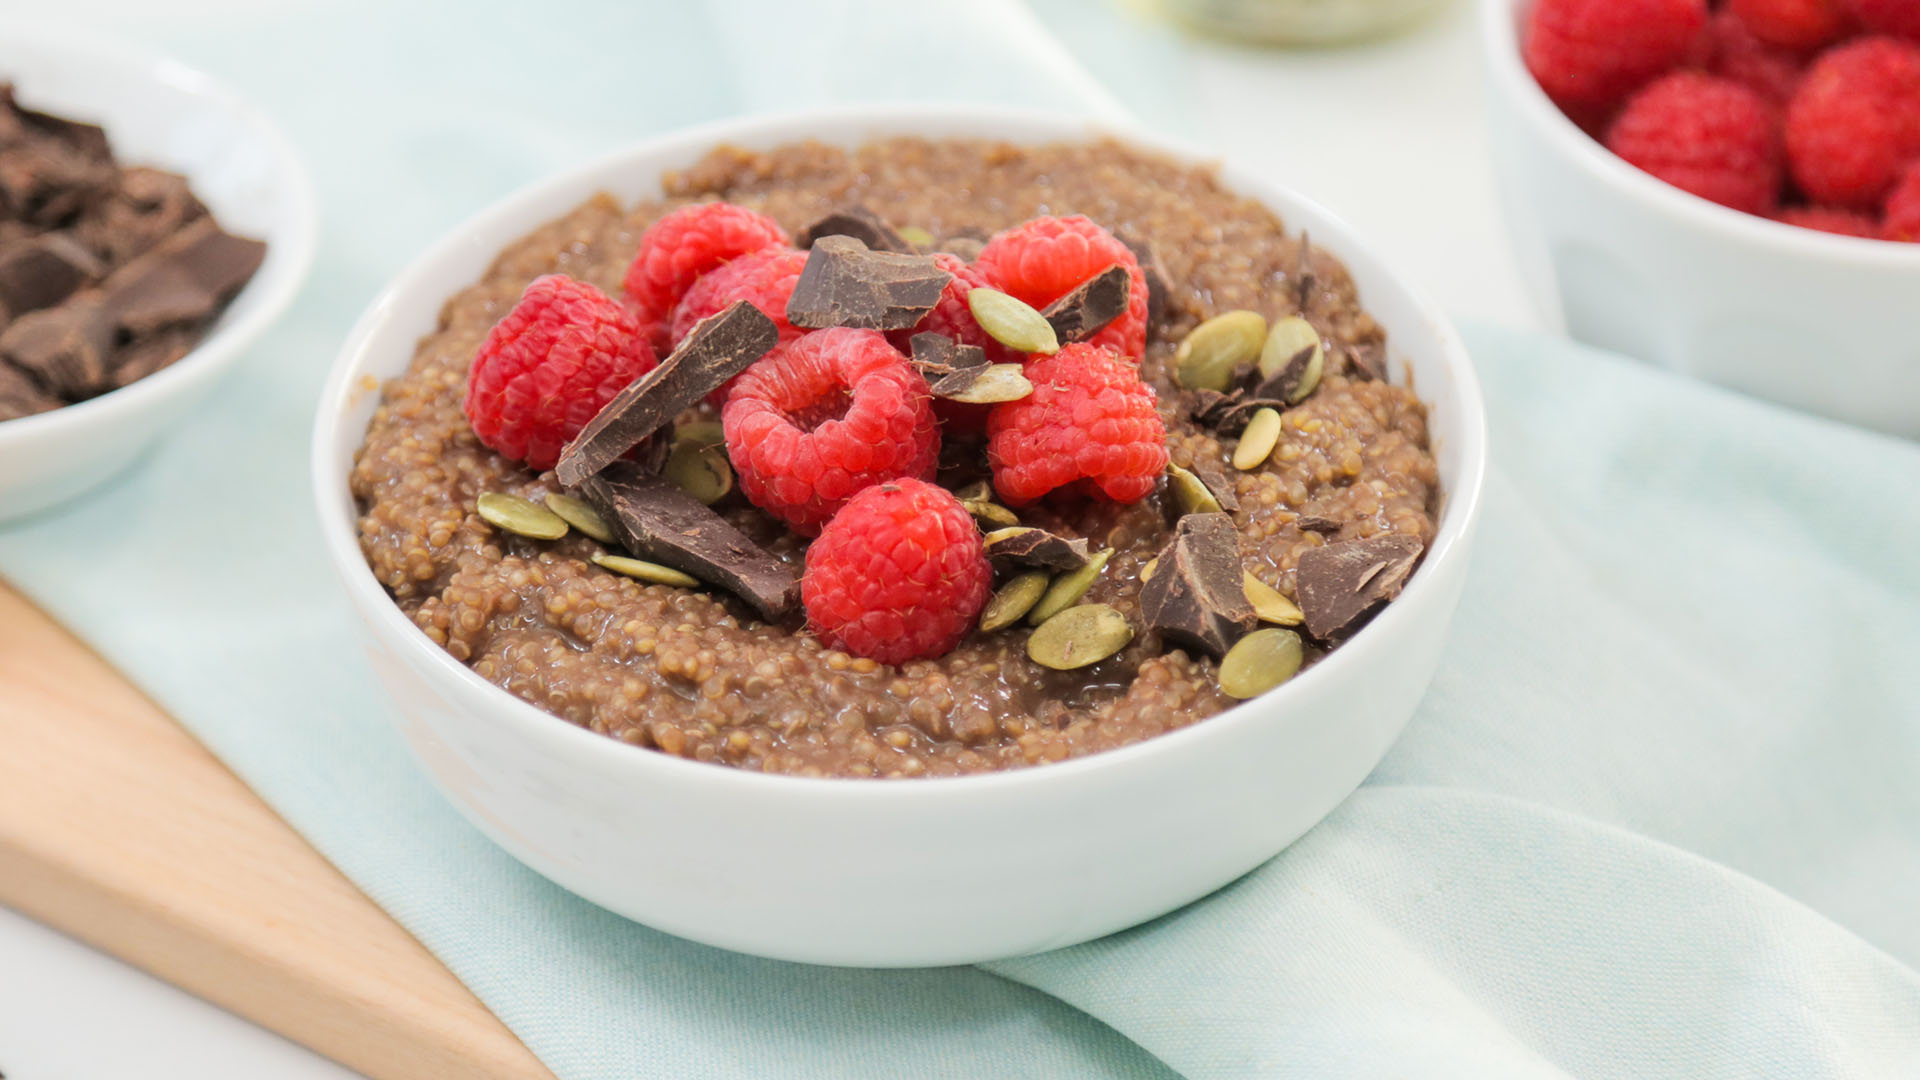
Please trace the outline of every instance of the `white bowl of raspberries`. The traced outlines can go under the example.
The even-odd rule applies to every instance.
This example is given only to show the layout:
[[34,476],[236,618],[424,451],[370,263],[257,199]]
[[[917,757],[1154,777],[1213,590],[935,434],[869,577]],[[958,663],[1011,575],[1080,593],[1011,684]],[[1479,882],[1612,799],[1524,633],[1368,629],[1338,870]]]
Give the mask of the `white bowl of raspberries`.
[[1808,411],[1908,437],[1920,436],[1920,3],[1913,0],[1482,0],[1494,153],[1511,232],[1536,301],[1580,340]]

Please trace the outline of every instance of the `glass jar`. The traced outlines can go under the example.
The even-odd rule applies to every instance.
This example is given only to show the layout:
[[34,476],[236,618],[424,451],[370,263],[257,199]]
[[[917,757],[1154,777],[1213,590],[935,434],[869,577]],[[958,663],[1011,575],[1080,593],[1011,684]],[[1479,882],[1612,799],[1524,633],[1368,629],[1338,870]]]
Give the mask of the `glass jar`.
[[1159,6],[1169,15],[1200,30],[1227,38],[1281,44],[1334,44],[1392,32],[1440,7],[1448,0],[1157,0]]

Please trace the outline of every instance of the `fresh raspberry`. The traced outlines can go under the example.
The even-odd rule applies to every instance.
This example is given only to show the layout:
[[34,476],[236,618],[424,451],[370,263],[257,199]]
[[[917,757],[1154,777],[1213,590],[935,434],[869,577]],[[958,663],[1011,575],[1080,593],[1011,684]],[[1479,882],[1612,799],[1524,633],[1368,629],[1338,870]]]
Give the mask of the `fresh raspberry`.
[[1774,112],[1760,96],[1740,84],[1691,71],[1682,71],[1663,77],[1635,95],[1607,134],[1606,146],[1625,161],[1681,189],[1738,210],[1760,214],[1772,211],[1782,182],[1782,166]]
[[1870,217],[1850,210],[1816,206],[1801,206],[1784,209],[1776,219],[1790,225],[1841,235],[1865,238],[1877,238],[1880,234],[1880,224]]
[[814,535],[852,495],[879,481],[930,476],[938,458],[939,438],[926,381],[877,331],[831,328],[809,333],[775,349],[739,376],[721,416],[729,455],[748,500],[805,535]]
[[969,632],[992,592],[992,573],[978,528],[956,498],[945,489],[918,479],[904,478],[865,487],[834,515],[807,551],[800,590],[810,629],[828,646],[889,664],[945,655]]
[[[786,304],[807,260],[807,253],[785,246],[772,246],[737,258],[697,278],[673,312],[669,339],[676,346],[698,322],[723,310],[737,300],[746,299],[775,322],[781,344],[807,332],[791,325],[786,316]],[[709,393],[706,400],[717,408],[724,404],[738,375]]]
[[1739,17],[1727,10],[1714,15],[1702,37],[1697,64],[1711,74],[1742,84],[1760,95],[1773,105],[1783,107],[1790,100],[1802,77],[1805,66],[1798,54],[1791,50],[1772,45],[1757,38]]
[[1838,39],[1849,30],[1851,19],[1839,0],[1728,0],[1727,9],[1745,23],[1757,38],[1773,45],[1805,52],[1810,52]]
[[1705,0],[1539,0],[1526,20],[1523,51],[1528,68],[1551,98],[1570,111],[1588,112],[1610,108],[1640,86],[1682,62],[1708,19]]
[[1870,32],[1903,38],[1920,43],[1920,4],[1910,0],[1847,0],[1847,7]]
[[[953,275],[936,306],[913,328],[889,333],[888,338],[902,354],[911,355],[912,335],[928,332],[942,334],[962,344],[981,347],[989,363],[1016,362],[1024,358],[1011,352],[980,328],[967,303],[967,296],[973,289],[993,286],[978,269],[951,253],[937,252],[932,254],[938,267]],[[933,407],[945,430],[975,432],[984,431],[990,407],[936,398]]]
[[1085,216],[1039,217],[992,236],[973,263],[993,286],[1037,308],[1043,308],[1115,263],[1125,267],[1130,277],[1129,309],[1091,338],[1089,343],[1112,347],[1124,356],[1138,359],[1144,355],[1148,318],[1148,292],[1145,276],[1134,254],[1107,230]]
[[754,211],[722,201],[685,206],[658,219],[642,235],[636,256],[628,268],[623,284],[624,293],[636,306],[643,319],[665,326],[686,292],[700,276],[736,258],[772,245],[789,245],[789,237],[777,222]]
[[1056,489],[1082,481],[1115,502],[1132,503],[1149,495],[1168,460],[1163,422],[1156,410],[1154,391],[1142,382],[1135,368],[1110,347],[1085,343],[1066,346],[1054,355],[1038,357],[1025,370],[1035,389],[1027,398],[995,406],[989,422],[989,456],[996,489],[1010,504],[1025,505]]
[[1911,242],[1920,242],[1920,159],[1905,170],[1889,198],[1886,206],[1882,237],[1887,240]]
[[1789,105],[1786,121],[1786,146],[1793,177],[1813,201],[1865,211],[1877,208],[1904,164],[1920,154],[1920,47],[1882,37],[1865,38],[1831,49],[1816,61]]
[[474,432],[485,445],[538,471],[554,467],[563,446],[621,390],[657,364],[646,327],[633,312],[591,285],[560,275],[547,275],[532,281],[517,304],[491,329],[469,369],[464,411]]

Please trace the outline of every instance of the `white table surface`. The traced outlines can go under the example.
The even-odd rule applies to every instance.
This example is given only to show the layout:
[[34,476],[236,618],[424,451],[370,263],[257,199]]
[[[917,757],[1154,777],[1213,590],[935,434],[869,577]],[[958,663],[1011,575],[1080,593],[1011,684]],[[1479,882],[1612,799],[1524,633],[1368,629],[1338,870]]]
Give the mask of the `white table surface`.
[[[1541,325],[1524,296],[1501,226],[1487,158],[1471,2],[1456,0],[1452,9],[1420,32],[1379,44],[1324,52],[1264,51],[1183,38],[1166,45],[1166,66],[1145,89],[1122,90],[1120,97],[1180,86],[1187,141],[1214,148],[1314,196],[1344,217],[1456,315],[1526,326]],[[82,1080],[138,1076],[145,1080],[344,1080],[356,1075],[272,1034],[4,908],[0,908],[0,1074],[8,1080]],[[1114,33],[1160,33],[1152,24],[1120,15],[1105,29]],[[1088,66],[1111,83],[1125,73],[1103,70],[1099,56],[1088,55]],[[1042,0],[1043,14],[1058,22],[1063,0]],[[218,0],[184,4],[199,10],[220,6]]]

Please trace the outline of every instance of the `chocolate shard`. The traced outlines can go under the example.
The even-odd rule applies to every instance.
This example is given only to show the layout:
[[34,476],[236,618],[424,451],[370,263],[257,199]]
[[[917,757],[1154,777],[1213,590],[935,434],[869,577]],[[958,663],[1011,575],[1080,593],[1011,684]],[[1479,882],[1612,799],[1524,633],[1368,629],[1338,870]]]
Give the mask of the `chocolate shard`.
[[962,345],[946,335],[929,332],[914,334],[910,340],[911,360],[915,367],[930,384],[961,372],[984,370],[988,365],[983,348],[973,345]]
[[1304,381],[1309,365],[1316,350],[1314,346],[1309,346],[1297,352],[1272,376],[1260,382],[1251,392],[1254,397],[1273,400],[1292,400]]
[[113,388],[119,388],[155,373],[175,363],[191,351],[199,335],[195,330],[177,328],[134,341],[118,350],[111,359],[109,382]]
[[833,211],[807,227],[796,240],[800,248],[810,248],[821,238],[827,236],[844,236],[859,239],[870,251],[915,254],[916,248],[901,236],[884,218],[865,206],[858,204]]
[[1205,484],[1223,510],[1230,512],[1237,510],[1240,505],[1234,492],[1235,483],[1222,469],[1217,463],[1207,460],[1196,460],[1190,470],[1197,477]]
[[918,323],[935,306],[952,275],[940,269],[932,257],[871,251],[858,239],[847,236],[826,236],[816,240],[789,300],[786,313],[792,325],[812,329],[839,326],[881,330],[905,329]]
[[1346,374],[1351,378],[1373,381],[1387,381],[1389,373],[1384,342],[1375,341],[1347,346],[1344,350],[1347,359]]
[[1300,515],[1293,522],[1296,528],[1304,532],[1312,532],[1324,535],[1337,535],[1343,530],[1343,523],[1335,519],[1317,515]]
[[1039,528],[1015,526],[988,533],[983,542],[986,555],[998,566],[1021,566],[1060,570],[1076,570],[1089,562],[1089,544],[1085,538],[1069,539]]
[[123,265],[207,214],[205,206],[192,193],[185,177],[153,168],[131,167],[122,172],[113,191],[89,205],[71,231],[78,240],[112,266]]
[[1115,264],[1092,276],[1045,308],[1042,314],[1052,326],[1061,344],[1085,341],[1126,311],[1130,300],[1130,277],[1124,267]]
[[99,296],[89,292],[55,308],[33,312],[13,321],[0,336],[0,360],[32,376],[46,393],[71,401],[83,400],[112,388],[110,360],[114,334],[111,322],[104,316]]
[[748,302],[741,300],[696,324],[664,361],[619,392],[563,449],[555,470],[562,484],[574,488],[604,469],[706,395],[765,355],[778,342],[778,330],[771,319]]
[[98,280],[106,270],[94,255],[67,235],[51,232],[41,234],[0,250],[0,310],[15,318],[27,313],[56,305],[80,289]]
[[1166,639],[1194,651],[1221,658],[1234,641],[1253,629],[1257,617],[1243,589],[1244,572],[1239,550],[1239,537],[1230,515],[1223,513],[1188,514],[1179,520],[1172,543],[1162,552],[1153,574],[1141,589],[1141,610],[1148,624]]
[[1317,279],[1312,267],[1312,258],[1313,250],[1309,233],[1303,230],[1300,236],[1294,278],[1296,304],[1299,314],[1305,315],[1308,311]]
[[776,621],[793,611],[798,601],[799,581],[794,569],[766,551],[665,477],[648,474],[632,463],[621,461],[608,466],[579,485],[579,491],[608,518],[623,545],[635,555],[674,568],[732,592],[768,621]]
[[1214,427],[1225,412],[1244,398],[1244,393],[1236,389],[1227,393],[1205,388],[1184,391],[1182,406],[1185,415],[1198,424],[1205,427]]
[[251,277],[265,257],[265,244],[223,232],[211,217],[202,217],[113,273],[102,286],[107,312],[122,336],[137,338],[176,328],[202,325],[213,317]]
[[1396,533],[1386,533],[1364,539],[1336,542],[1309,549],[1300,555],[1296,569],[1296,599],[1305,617],[1306,628],[1317,639],[1328,642],[1357,628],[1377,606],[1396,597],[1421,556],[1425,545],[1414,537]]
[[1283,413],[1290,407],[1285,400],[1253,397],[1237,400],[1220,412],[1211,425],[1216,432],[1223,435],[1236,435],[1245,429],[1253,414],[1263,408],[1271,408]]
[[1169,314],[1171,283],[1155,250],[1150,243],[1124,234],[1115,235],[1134,254],[1144,276],[1148,290],[1148,324],[1150,330],[1164,325]]
[[60,399],[46,392],[34,378],[0,359],[0,421],[46,412],[60,407],[63,403]]

